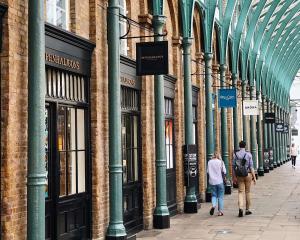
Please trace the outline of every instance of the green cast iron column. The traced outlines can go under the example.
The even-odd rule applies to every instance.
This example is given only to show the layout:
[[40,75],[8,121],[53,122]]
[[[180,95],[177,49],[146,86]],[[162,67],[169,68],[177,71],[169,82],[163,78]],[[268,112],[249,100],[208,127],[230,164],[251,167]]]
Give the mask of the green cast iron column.
[[[280,151],[279,159],[279,163],[277,164],[281,165],[283,164],[284,158],[284,135],[282,134],[280,134],[279,139],[280,139],[279,142],[279,153]],[[279,112],[279,118],[282,119],[284,118],[284,115],[282,110],[280,107]]]
[[[269,137],[268,128],[269,130],[268,125],[270,125],[265,122],[265,116],[264,118],[264,122],[263,120],[264,128],[264,151],[268,149],[269,147],[270,142]],[[263,100],[264,110],[265,112],[263,113],[269,112],[269,101],[266,96],[265,98],[263,95]],[[264,173],[268,173],[269,172],[269,168],[266,164],[266,166],[264,166]]]
[[[205,63],[205,83],[206,115],[206,151],[207,163],[212,157],[214,152],[213,133],[213,124],[212,97],[212,62],[213,54],[211,53],[205,53],[204,57]],[[206,201],[210,201],[211,195],[210,188],[207,180],[206,199]]]
[[[156,162],[155,160],[156,168],[156,206],[154,212],[153,220],[153,224],[154,228],[162,229],[170,227],[170,222],[169,211],[167,206],[166,189],[166,169],[165,146],[165,129],[164,106],[164,80],[163,75],[155,75],[154,79],[155,95],[155,132],[156,154]],[[155,34],[162,34],[163,27],[165,23],[166,19],[164,16],[155,15],[153,18],[153,25]],[[163,37],[155,37],[155,41],[159,41],[163,40]]]
[[[279,149],[280,145],[279,136],[280,133],[276,132],[276,126],[275,128],[275,133],[274,131],[275,138],[274,151],[275,149],[274,154],[274,158],[273,167],[276,168],[277,168],[277,167],[279,160],[280,153]],[[275,118],[278,119],[279,119],[279,114],[278,107],[275,103]],[[281,120],[277,121],[280,122],[280,121]]]
[[[239,140],[238,123],[238,108],[236,107],[234,108],[233,109],[233,128],[234,146],[234,150],[238,150],[239,148]],[[237,73],[233,74],[232,75],[232,80],[233,86],[237,87],[237,83],[238,75]]]
[[[243,139],[246,143],[246,147],[247,147],[249,151],[250,148],[250,142],[248,140],[247,130],[248,126],[248,120],[246,115],[244,115],[244,110],[243,112],[243,117],[242,115],[243,123]],[[246,97],[246,90],[247,92],[246,88],[247,84],[246,86],[246,81],[244,80],[242,80],[242,100],[244,101]]]
[[[193,123],[192,102],[192,95],[191,72],[191,55],[190,55],[192,40],[191,38],[183,38],[183,49],[184,71],[184,109],[185,131],[185,144],[188,145],[193,144]],[[191,185],[193,186],[188,186],[186,190],[186,194],[184,202],[184,213],[197,213],[197,200],[195,192],[195,185]]]
[[[272,134],[273,150],[273,162],[272,162],[270,170],[273,170],[274,168],[274,162],[276,154],[277,148],[276,150],[276,145],[275,132],[276,134],[275,129],[275,124],[276,123],[272,124],[271,128]],[[272,112],[274,112],[276,117],[276,106],[275,102],[273,102],[272,105]]]
[[122,169],[121,146],[121,100],[120,93],[121,89],[120,84],[120,44],[119,13],[119,0],[110,0],[107,13],[108,29],[107,27],[108,35],[107,33],[108,41],[108,69],[109,111],[109,197],[109,225],[106,234],[106,239],[126,239],[127,236],[123,222],[123,191]]
[[[271,148],[273,148],[273,139],[272,128],[273,126],[271,125],[274,125],[269,123],[268,126],[268,145],[269,143],[268,147]],[[272,103],[270,99],[268,102],[268,112],[272,112]],[[270,160],[269,165],[269,170],[273,170],[273,164]]]
[[44,17],[44,0],[29,0],[28,11],[29,16],[28,31],[29,29],[28,38],[29,43],[28,50],[29,70],[28,85],[28,157],[27,210],[27,240],[40,240],[45,238],[45,186],[46,182],[45,161],[45,105],[45,40]]
[[[251,148],[251,152],[253,160],[254,168],[256,175],[257,173],[257,143],[256,126],[256,116],[251,115],[250,120],[250,134]],[[256,94],[255,88],[254,86],[250,86],[250,94],[251,100],[256,100]]]
[[[257,118],[258,123],[257,134],[258,152],[258,161],[259,165],[258,170],[258,175],[260,176],[264,176],[263,161],[263,155],[262,148],[263,150],[262,141],[262,118],[261,113],[264,113],[264,108],[263,104],[264,104],[262,101],[262,110],[263,111],[259,110],[258,120]],[[260,94],[258,90],[256,93],[257,99],[259,99]]]
[[[230,174],[229,167],[229,162],[228,143],[228,134],[227,115],[227,109],[225,108],[221,108],[221,144],[222,154],[222,158],[225,164],[226,170],[226,178],[230,181],[227,181],[226,186],[225,193],[230,194],[231,194]],[[220,77],[221,87],[224,88],[226,87],[225,81],[226,83],[225,75],[227,68],[228,67],[224,64],[225,65],[220,65]]]
[[[282,156],[283,156],[282,149],[283,151],[282,147],[283,141],[282,135],[280,132],[278,135],[278,140],[277,144],[278,143],[277,147],[278,151],[278,157],[277,166],[278,168],[281,164]],[[277,112],[277,116],[280,120],[282,119],[281,110],[278,106]]]

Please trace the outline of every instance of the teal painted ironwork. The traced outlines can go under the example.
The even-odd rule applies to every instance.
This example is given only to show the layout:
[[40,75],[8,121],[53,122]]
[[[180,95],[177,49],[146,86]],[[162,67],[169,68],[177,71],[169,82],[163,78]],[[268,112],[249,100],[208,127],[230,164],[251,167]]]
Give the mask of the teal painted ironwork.
[[[183,49],[184,81],[184,112],[185,134],[185,144],[188,145],[193,144],[193,124],[192,101],[192,95],[191,72],[191,56],[192,34],[192,25],[193,17],[194,1],[180,0],[182,23],[183,41],[182,45]],[[188,213],[197,213],[197,202],[195,185],[187,186],[185,199],[184,202],[184,211]]]
[[28,49],[28,58],[30,63],[28,69],[29,73],[28,80],[28,153],[27,198],[27,239],[32,240],[39,240],[45,238],[45,186],[46,182],[45,161],[45,146],[44,142],[45,138],[45,81],[45,39],[44,16],[44,1],[40,0],[29,0],[28,10],[29,18],[28,27],[29,31],[28,36],[28,40],[29,44]]
[[[166,179],[166,161],[165,138],[164,97],[164,80],[163,75],[155,75],[154,79],[155,97],[155,127],[156,159],[155,163],[156,167],[156,205],[153,216],[153,227],[161,229],[170,227],[170,222],[169,211],[167,205],[167,200],[166,196],[167,192]],[[165,24],[166,18],[163,14],[163,1],[154,0],[153,3],[154,14],[153,19],[153,25],[155,34],[162,34],[163,28]],[[158,36],[160,37],[155,37],[155,41],[162,41],[164,37]]]
[[109,193],[109,223],[106,234],[106,239],[126,239],[127,234],[123,222],[123,180],[122,176],[123,172],[122,168],[121,145],[121,101],[120,68],[120,40],[119,17],[120,9],[118,0],[109,0],[109,3],[107,13],[108,35],[107,33],[108,41],[108,69],[109,113]]

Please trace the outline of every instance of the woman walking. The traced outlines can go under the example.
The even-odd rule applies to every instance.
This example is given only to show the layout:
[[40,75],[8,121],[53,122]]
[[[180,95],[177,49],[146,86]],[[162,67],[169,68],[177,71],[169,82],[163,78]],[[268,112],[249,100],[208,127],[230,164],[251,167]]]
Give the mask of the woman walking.
[[208,163],[207,172],[209,176],[209,183],[211,187],[212,193],[212,207],[210,211],[210,215],[213,215],[217,204],[218,202],[218,216],[223,216],[223,212],[224,204],[223,200],[224,196],[224,186],[223,177],[226,173],[226,169],[219,153],[215,152],[212,158]]
[[292,168],[296,169],[295,168],[296,162],[296,158],[298,154],[298,152],[297,145],[296,147],[294,143],[293,143],[290,149],[290,153],[292,162]]

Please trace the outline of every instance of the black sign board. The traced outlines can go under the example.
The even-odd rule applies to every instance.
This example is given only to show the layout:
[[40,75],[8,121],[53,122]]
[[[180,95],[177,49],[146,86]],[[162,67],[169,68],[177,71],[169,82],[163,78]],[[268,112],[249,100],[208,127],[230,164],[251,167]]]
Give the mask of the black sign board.
[[136,70],[136,74],[137,76],[148,75],[164,75],[168,74],[169,69],[168,66],[168,42],[166,41],[162,41],[158,42],[147,42],[137,43],[136,46],[136,63],[137,65]]
[[284,133],[289,133],[289,125],[288,124],[284,124]]
[[298,136],[298,129],[292,129],[292,136]]
[[287,153],[287,159],[291,158],[290,157],[290,145],[287,145],[286,149]]
[[264,115],[264,119],[265,123],[266,123],[269,124],[267,123],[271,124],[275,123],[275,113],[265,113]]
[[264,154],[263,156],[264,158],[263,157],[264,161],[264,172],[269,172],[269,149],[264,149],[263,155]]
[[276,122],[275,127],[276,132],[280,132],[280,133],[284,132],[284,124],[282,123],[277,123]]
[[195,185],[197,180],[198,175],[198,171],[197,152],[197,146],[194,144],[190,144],[192,145],[184,145],[183,147],[184,167],[184,174],[185,186],[191,186]]

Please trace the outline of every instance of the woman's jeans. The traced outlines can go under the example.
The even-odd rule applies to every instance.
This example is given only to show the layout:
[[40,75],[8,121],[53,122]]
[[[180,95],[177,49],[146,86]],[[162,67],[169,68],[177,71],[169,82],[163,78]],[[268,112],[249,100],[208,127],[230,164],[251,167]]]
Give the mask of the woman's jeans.
[[223,202],[224,194],[224,185],[222,182],[221,184],[215,185],[211,185],[212,195],[212,203],[213,207],[216,207],[218,200],[218,210],[221,211],[223,210],[224,206],[224,200]]

